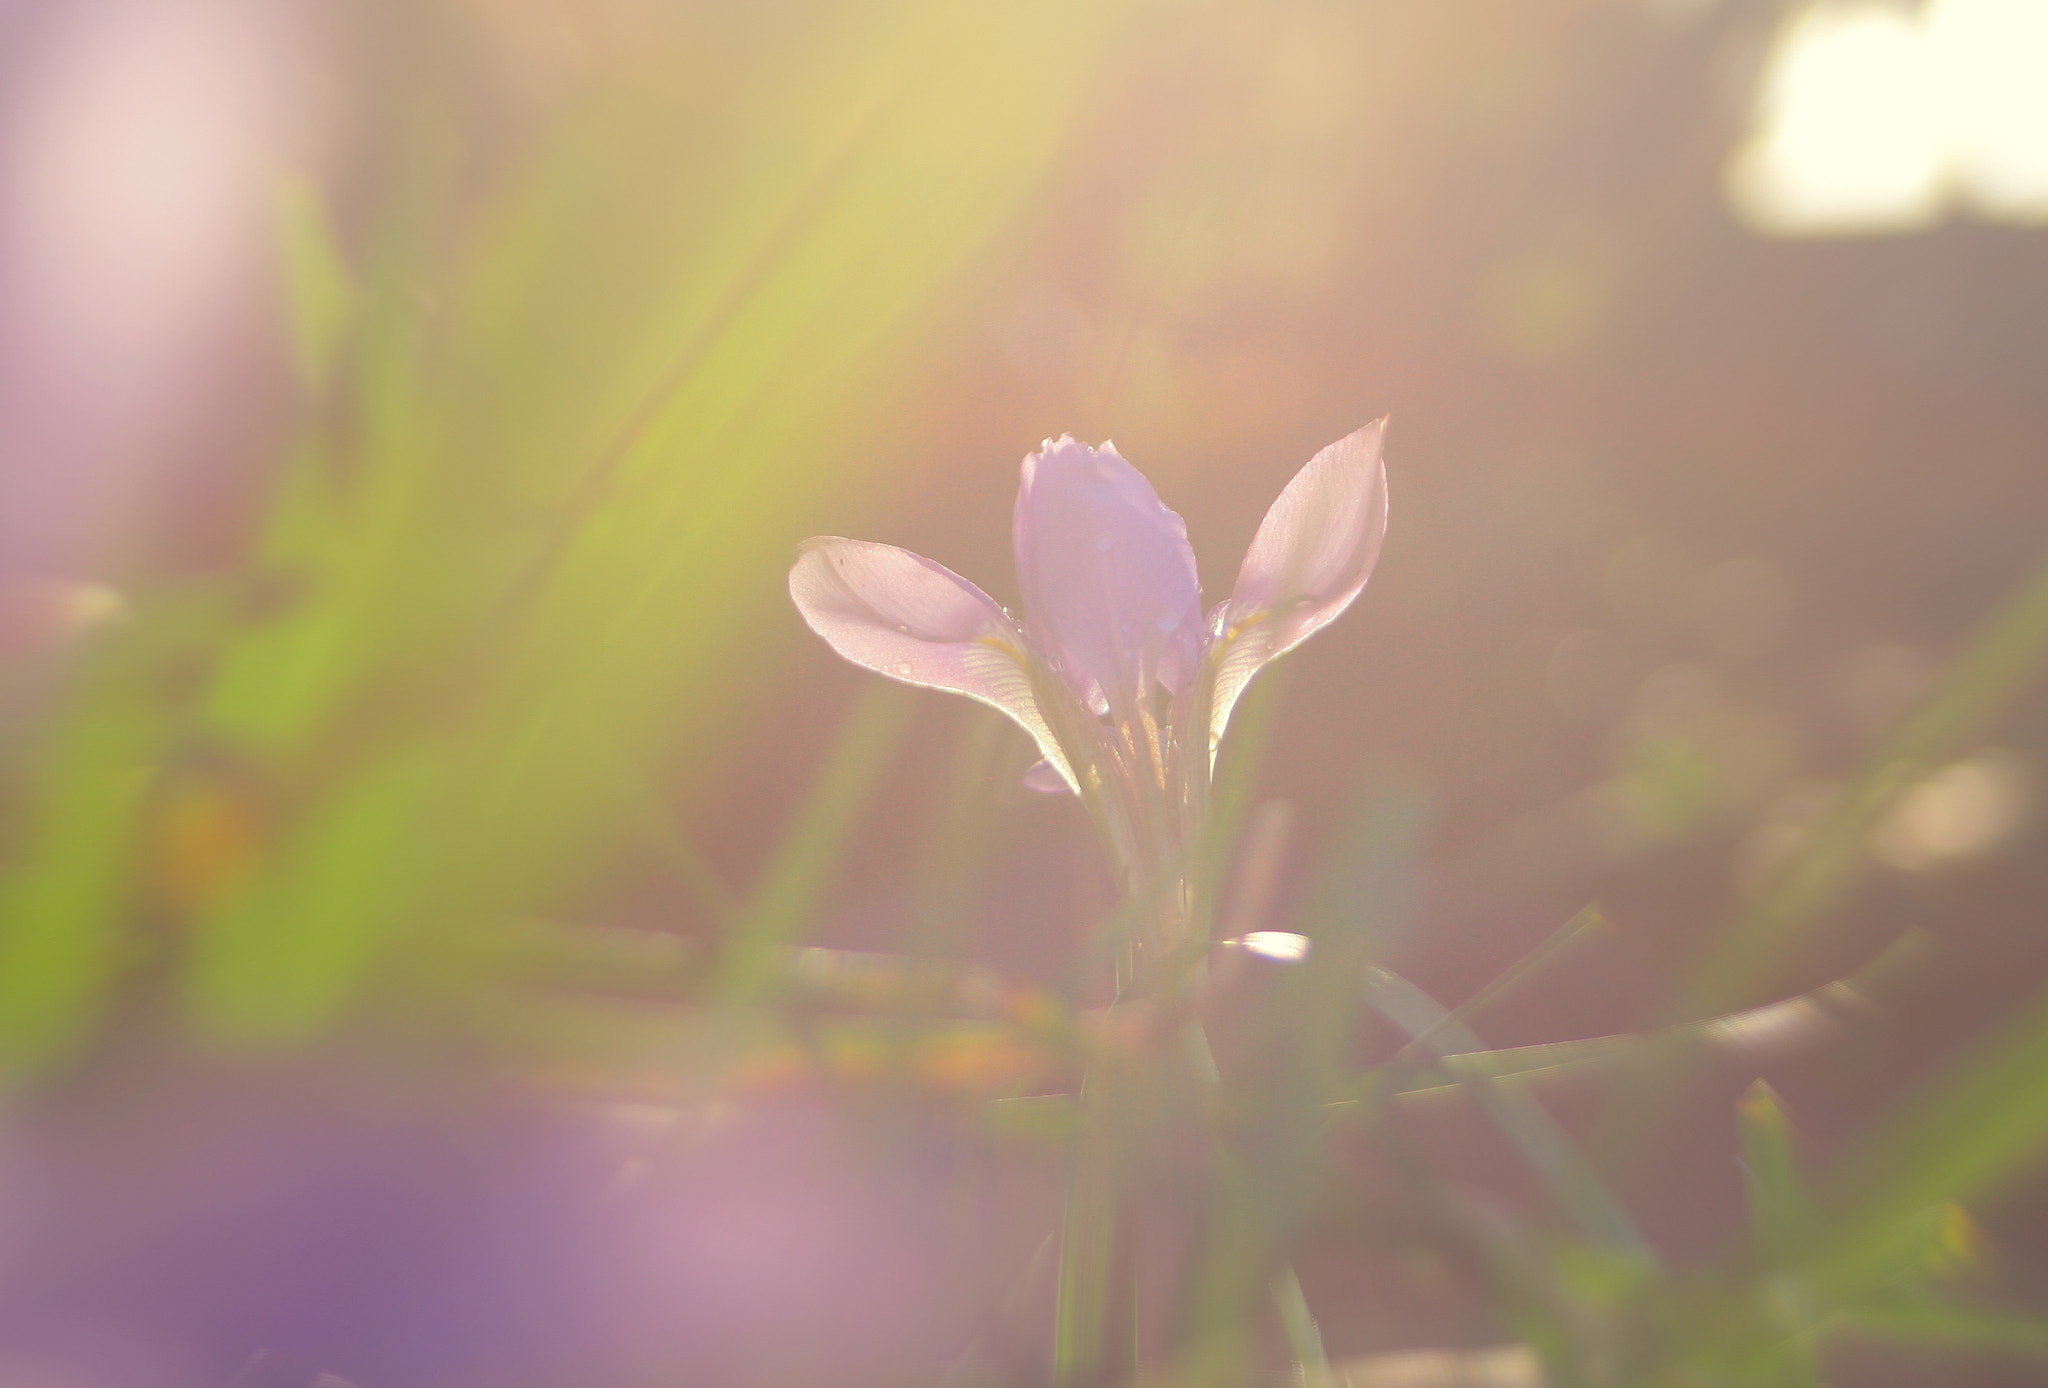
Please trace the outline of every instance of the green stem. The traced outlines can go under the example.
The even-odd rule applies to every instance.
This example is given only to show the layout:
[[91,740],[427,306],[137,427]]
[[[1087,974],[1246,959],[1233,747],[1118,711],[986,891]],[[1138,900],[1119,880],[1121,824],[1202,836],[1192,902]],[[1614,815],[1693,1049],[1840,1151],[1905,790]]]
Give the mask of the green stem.
[[1272,1294],[1293,1357],[1307,1383],[1320,1384],[1328,1378],[1329,1366],[1317,1323],[1308,1305],[1298,1277],[1292,1263],[1283,1263],[1272,1280]]
[[1094,1385],[1123,1382],[1135,1371],[1135,1302],[1136,1262],[1110,1171],[1091,1162],[1075,1173],[1069,1184],[1062,1230],[1056,1309],[1053,1382],[1061,1388],[1090,1388]]

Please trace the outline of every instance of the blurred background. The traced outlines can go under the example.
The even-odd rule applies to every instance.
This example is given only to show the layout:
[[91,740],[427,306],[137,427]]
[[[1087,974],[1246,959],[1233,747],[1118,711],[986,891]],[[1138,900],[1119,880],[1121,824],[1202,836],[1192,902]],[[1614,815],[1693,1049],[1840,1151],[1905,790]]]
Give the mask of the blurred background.
[[[948,961],[1082,1008],[1107,1000],[1083,946],[1115,905],[1110,875],[1075,804],[1022,790],[1027,740],[985,708],[872,681],[804,631],[782,587],[797,542],[821,531],[905,545],[1016,601],[1007,543],[1017,461],[1047,435],[1112,438],[1186,520],[1213,601],[1279,488],[1318,447],[1385,413],[1393,521],[1376,576],[1347,618],[1271,672],[1226,764],[1249,809],[1225,927],[1292,929],[1327,901],[1392,800],[1414,841],[1379,958],[1448,1005],[1472,996],[1595,900],[1603,923],[1473,1022],[1492,1046],[1632,1031],[1815,989],[1908,941],[1910,962],[1833,1043],[1720,1057],[1667,1085],[1653,1131],[1602,1167],[1657,1254],[1681,1269],[1718,1257],[1744,1220],[1736,1100],[1765,1074],[1818,1171],[1939,1102],[1986,1047],[2043,1015],[2047,712],[2033,683],[2048,525],[2048,9],[2034,0],[1395,0],[657,3],[653,0],[8,0],[0,5],[0,855],[0,1382],[43,1385],[855,1383],[1030,1382],[1058,1181],[925,1105],[802,1081],[802,1045],[749,1017],[786,949],[809,944]],[[1332,1358],[1517,1338],[1452,1258],[1375,1259],[1363,1238],[1332,1232],[1297,1255]],[[1974,1245],[2014,1306],[2048,1299],[2038,1086],[1969,1190]],[[1830,1359],[1830,1382],[2028,1383],[2040,1363],[1907,1350]],[[1527,1194],[1459,1118],[1432,1137],[1455,1179],[1512,1208]],[[981,1048],[930,1084],[981,1098],[1058,1087],[1028,1062]],[[1793,906],[1771,885],[1818,840],[1834,853]],[[1615,1105],[1574,1089],[1554,1107],[1592,1142]]]

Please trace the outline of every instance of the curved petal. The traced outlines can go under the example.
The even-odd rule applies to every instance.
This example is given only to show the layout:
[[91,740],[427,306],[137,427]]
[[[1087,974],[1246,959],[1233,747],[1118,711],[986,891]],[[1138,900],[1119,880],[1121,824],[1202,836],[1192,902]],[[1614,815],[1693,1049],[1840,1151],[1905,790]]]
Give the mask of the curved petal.
[[1215,669],[1210,729],[1212,753],[1244,688],[1265,663],[1295,646],[1341,614],[1363,588],[1378,557],[1388,518],[1387,491],[1381,448],[1386,422],[1383,417],[1320,451],[1287,485],[1264,519],[1244,559],[1231,599],[1212,617]]
[[817,536],[804,542],[789,577],[790,595],[807,624],[841,656],[862,667],[909,684],[961,693],[1003,711],[1030,733],[1045,758],[1071,788],[1078,788],[1071,768],[1034,697],[1021,635],[1003,610],[979,588],[935,562],[891,545]]
[[1097,450],[1064,437],[1024,460],[1013,526],[1016,560],[1029,631],[1036,647],[1060,658],[1062,677],[1087,701],[1092,683],[1112,707],[1127,706],[1155,680],[1172,690],[1195,668],[1203,643],[1196,564],[1181,518],[1162,504],[1150,484],[1107,443]]
[[1068,793],[1073,789],[1061,771],[1050,760],[1041,760],[1026,770],[1021,783],[1032,791],[1048,794]]

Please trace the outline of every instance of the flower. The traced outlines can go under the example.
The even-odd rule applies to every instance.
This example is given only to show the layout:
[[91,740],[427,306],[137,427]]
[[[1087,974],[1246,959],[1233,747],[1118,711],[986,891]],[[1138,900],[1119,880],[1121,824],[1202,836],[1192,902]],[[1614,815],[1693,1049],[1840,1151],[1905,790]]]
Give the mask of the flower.
[[1044,758],[1027,776],[1028,785],[1079,793],[1136,890],[1186,872],[1185,854],[1206,812],[1215,754],[1236,703],[1259,669],[1336,618],[1362,590],[1377,557],[1387,518],[1381,419],[1324,448],[1291,480],[1266,515],[1242,563],[1231,597],[1204,615],[1194,557],[1181,519],[1109,442],[1094,449],[1065,436],[1024,459],[1012,532],[1024,617],[1019,621],[976,586],[936,562],[889,545],[827,536],[805,541],[789,578],[792,599],[810,627],[853,663],[907,683],[964,694],[1004,711],[1032,736]]

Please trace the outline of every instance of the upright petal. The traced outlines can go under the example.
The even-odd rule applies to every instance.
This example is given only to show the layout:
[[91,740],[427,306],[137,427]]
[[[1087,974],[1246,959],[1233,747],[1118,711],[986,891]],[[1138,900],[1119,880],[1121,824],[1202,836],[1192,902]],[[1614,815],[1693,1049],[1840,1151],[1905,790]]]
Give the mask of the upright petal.
[[1155,680],[1172,690],[1195,666],[1203,641],[1198,579],[1183,520],[1161,503],[1150,484],[1108,444],[1097,450],[1065,437],[1024,460],[1013,531],[1019,581],[1033,644],[1060,659],[1062,675],[1084,700],[1095,685],[1112,708],[1127,705]]
[[1244,559],[1231,599],[1220,608],[1212,622],[1217,664],[1211,714],[1212,747],[1221,736],[1238,699],[1258,669],[1334,620],[1362,590],[1378,556],[1387,523],[1387,493],[1381,447],[1386,421],[1383,417],[1320,451],[1287,485],[1264,519]]
[[857,665],[907,683],[960,693],[1000,709],[1030,733],[1044,757],[1071,788],[1076,785],[1073,773],[1034,696],[1021,634],[1001,608],[978,587],[931,560],[890,545],[818,536],[803,543],[788,580],[791,596],[804,619],[837,653]]

